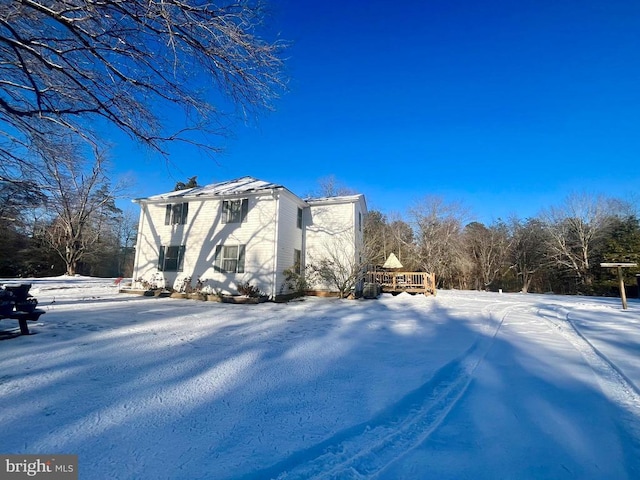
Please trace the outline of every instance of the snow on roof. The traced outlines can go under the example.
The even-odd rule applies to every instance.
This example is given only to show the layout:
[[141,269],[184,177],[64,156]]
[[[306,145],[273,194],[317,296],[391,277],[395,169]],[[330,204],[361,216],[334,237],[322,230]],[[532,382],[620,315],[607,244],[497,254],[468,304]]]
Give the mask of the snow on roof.
[[[284,186],[270,182],[264,181],[250,176],[247,176],[236,179],[217,183],[204,186],[169,192],[142,198],[134,199],[134,202],[147,201],[156,202],[183,198],[187,199],[192,198],[204,197],[241,195],[249,193],[255,193],[277,189],[288,191]],[[354,203],[365,199],[361,193],[355,195],[300,199],[301,202],[305,202],[309,205],[321,205],[347,203]],[[298,199],[297,195],[291,193]]]
[[362,194],[355,194],[357,195],[337,196],[330,197],[308,198],[304,199],[308,204],[312,205],[316,204],[337,203],[351,203],[359,201],[363,196]]
[[248,176],[240,178],[199,187],[165,193],[148,197],[140,200],[158,200],[178,198],[191,198],[203,196],[218,196],[233,195],[258,192],[273,189],[284,188],[280,185],[258,179]]

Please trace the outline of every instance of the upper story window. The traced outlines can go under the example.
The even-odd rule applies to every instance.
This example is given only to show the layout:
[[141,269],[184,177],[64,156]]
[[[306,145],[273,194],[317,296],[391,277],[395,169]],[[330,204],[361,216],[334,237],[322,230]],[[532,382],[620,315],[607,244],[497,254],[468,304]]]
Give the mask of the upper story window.
[[222,223],[239,223],[246,222],[248,210],[248,199],[240,199],[236,200],[224,200],[222,203]]
[[170,204],[166,205],[165,221],[165,225],[186,224],[188,212],[188,203],[184,202],[186,203]]
[[359,231],[362,231],[362,214],[360,211],[358,214],[358,219]]
[[297,211],[297,228],[302,229],[303,217],[303,212],[302,208],[298,208]]

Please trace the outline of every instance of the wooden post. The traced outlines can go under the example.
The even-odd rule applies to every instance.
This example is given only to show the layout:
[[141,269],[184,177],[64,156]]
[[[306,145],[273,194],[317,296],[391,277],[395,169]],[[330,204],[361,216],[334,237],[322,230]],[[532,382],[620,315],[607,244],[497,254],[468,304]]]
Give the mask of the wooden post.
[[622,272],[622,268],[636,267],[638,265],[635,263],[622,262],[624,263],[601,263],[600,266],[606,268],[617,268],[618,277],[619,281],[619,286],[622,303],[622,307],[626,310],[628,308],[625,288],[623,276]]
[[623,309],[627,309],[628,307],[627,302],[626,293],[623,276],[622,271],[622,267],[618,265],[617,269],[619,280],[620,295],[621,295]]

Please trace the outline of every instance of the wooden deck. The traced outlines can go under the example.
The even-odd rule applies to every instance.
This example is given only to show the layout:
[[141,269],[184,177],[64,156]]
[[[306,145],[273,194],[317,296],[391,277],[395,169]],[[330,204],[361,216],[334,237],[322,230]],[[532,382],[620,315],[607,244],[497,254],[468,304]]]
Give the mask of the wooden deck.
[[366,277],[366,281],[372,283],[379,283],[382,287],[382,291],[386,293],[398,293],[402,292],[415,293],[423,293],[426,295],[435,295],[436,291],[435,284],[435,275],[430,273],[422,272],[367,272]]

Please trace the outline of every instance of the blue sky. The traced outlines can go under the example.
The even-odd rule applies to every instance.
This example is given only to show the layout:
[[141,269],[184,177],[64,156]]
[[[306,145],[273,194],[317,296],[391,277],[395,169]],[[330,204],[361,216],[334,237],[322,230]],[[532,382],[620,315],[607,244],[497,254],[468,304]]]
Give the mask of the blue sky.
[[113,154],[117,173],[131,173],[137,181],[131,196],[145,196],[171,190],[176,182],[197,174],[201,185],[248,175],[283,184],[301,196],[316,188],[318,179],[332,174],[345,185],[366,195],[369,209],[403,213],[424,195],[437,195],[468,206],[476,219],[487,222],[514,214],[524,219],[560,202],[569,192],[586,191],[626,197],[636,191],[640,178],[640,4],[637,0],[575,1],[430,1],[314,1],[272,0],[270,27],[292,43],[286,54],[289,91],[275,103],[275,109],[250,124],[236,123],[233,137],[219,139],[216,144],[226,150],[215,161],[190,149],[176,148],[172,153],[173,167],[166,169],[164,161],[126,143],[117,144]]

